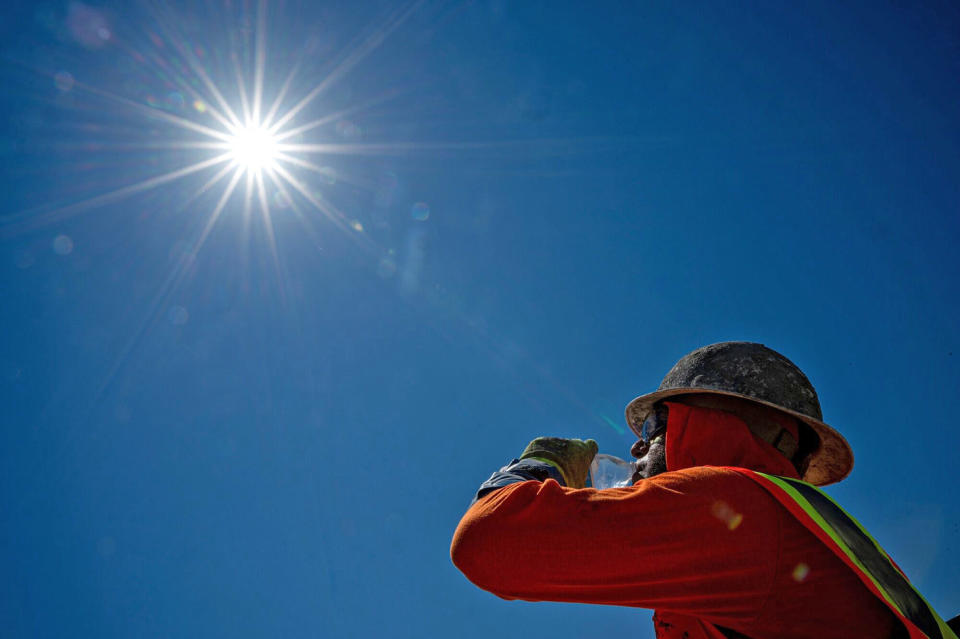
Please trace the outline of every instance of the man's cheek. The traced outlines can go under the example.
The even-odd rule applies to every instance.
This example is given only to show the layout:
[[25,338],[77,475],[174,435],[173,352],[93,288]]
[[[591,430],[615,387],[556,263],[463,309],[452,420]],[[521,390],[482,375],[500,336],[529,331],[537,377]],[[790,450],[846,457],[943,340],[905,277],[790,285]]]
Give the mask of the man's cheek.
[[652,447],[646,458],[646,464],[644,470],[645,477],[651,477],[667,471],[666,453],[664,445]]

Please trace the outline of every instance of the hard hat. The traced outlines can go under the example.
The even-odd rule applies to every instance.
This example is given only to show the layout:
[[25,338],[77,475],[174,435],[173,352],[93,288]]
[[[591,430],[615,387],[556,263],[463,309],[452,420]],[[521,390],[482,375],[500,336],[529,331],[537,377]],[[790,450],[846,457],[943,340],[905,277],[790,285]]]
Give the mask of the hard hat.
[[699,348],[681,358],[665,376],[657,391],[635,398],[626,407],[626,419],[631,429],[639,436],[645,419],[655,403],[673,396],[695,393],[717,394],[735,397],[777,409],[809,425],[818,436],[819,446],[811,453],[802,480],[817,485],[824,485],[840,481],[849,474],[853,466],[853,454],[849,444],[837,431],[823,422],[819,401],[813,386],[799,368],[784,356],[761,344],[748,342],[723,342]]

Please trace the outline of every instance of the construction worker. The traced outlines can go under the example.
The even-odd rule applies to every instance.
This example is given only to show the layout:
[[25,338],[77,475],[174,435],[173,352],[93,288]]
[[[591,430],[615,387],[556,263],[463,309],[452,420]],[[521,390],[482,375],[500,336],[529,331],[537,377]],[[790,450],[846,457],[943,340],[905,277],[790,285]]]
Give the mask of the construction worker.
[[455,532],[450,552],[454,563],[475,585],[506,599],[563,601],[651,608],[658,639],[958,639],[953,629],[938,616],[869,534],[817,487],[842,480],[853,468],[853,456],[847,441],[823,421],[817,394],[805,375],[788,359],[760,343],[726,342],[700,348],[683,357],[667,374],[657,391],[634,399],[626,408],[627,422],[640,439],[630,451],[637,460],[633,486],[600,490],[584,487],[596,442],[544,437],[533,440],[522,455],[484,481]]

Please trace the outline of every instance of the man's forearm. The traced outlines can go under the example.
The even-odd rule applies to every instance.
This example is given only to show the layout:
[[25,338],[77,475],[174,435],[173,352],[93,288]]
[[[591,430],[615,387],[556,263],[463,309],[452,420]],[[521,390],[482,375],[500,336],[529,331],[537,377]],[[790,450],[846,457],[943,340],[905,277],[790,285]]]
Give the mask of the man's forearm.
[[471,503],[471,504],[493,491],[515,483],[532,480],[541,481],[551,478],[564,487],[565,483],[563,476],[555,466],[544,461],[533,459],[514,459],[511,463],[492,474],[480,487]]

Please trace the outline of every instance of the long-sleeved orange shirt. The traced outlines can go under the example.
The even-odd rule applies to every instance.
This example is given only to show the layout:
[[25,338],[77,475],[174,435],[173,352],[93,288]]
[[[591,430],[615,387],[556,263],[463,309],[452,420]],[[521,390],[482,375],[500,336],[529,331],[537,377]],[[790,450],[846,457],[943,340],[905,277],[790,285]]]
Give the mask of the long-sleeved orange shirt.
[[467,511],[454,534],[451,552],[454,563],[474,584],[503,598],[624,605],[656,609],[657,637],[717,637],[698,620],[736,630],[753,639],[839,639],[892,637],[899,624],[889,610],[871,594],[851,570],[759,485],[731,470],[701,466],[661,474],[624,489],[566,489],[553,480],[517,482],[486,495]]
[[754,639],[889,639],[904,636],[904,628],[889,609],[865,587],[858,576],[766,490],[742,474],[719,466],[733,466],[796,476],[788,462],[768,444],[754,437],[744,423],[727,413],[671,404],[667,433],[667,472],[638,482],[631,487],[605,490],[567,488],[553,480],[516,482],[488,493],[471,506],[456,529],[451,548],[453,563],[475,584],[503,598],[621,605],[656,609],[654,620],[659,639],[722,639],[714,625],[734,630]]

